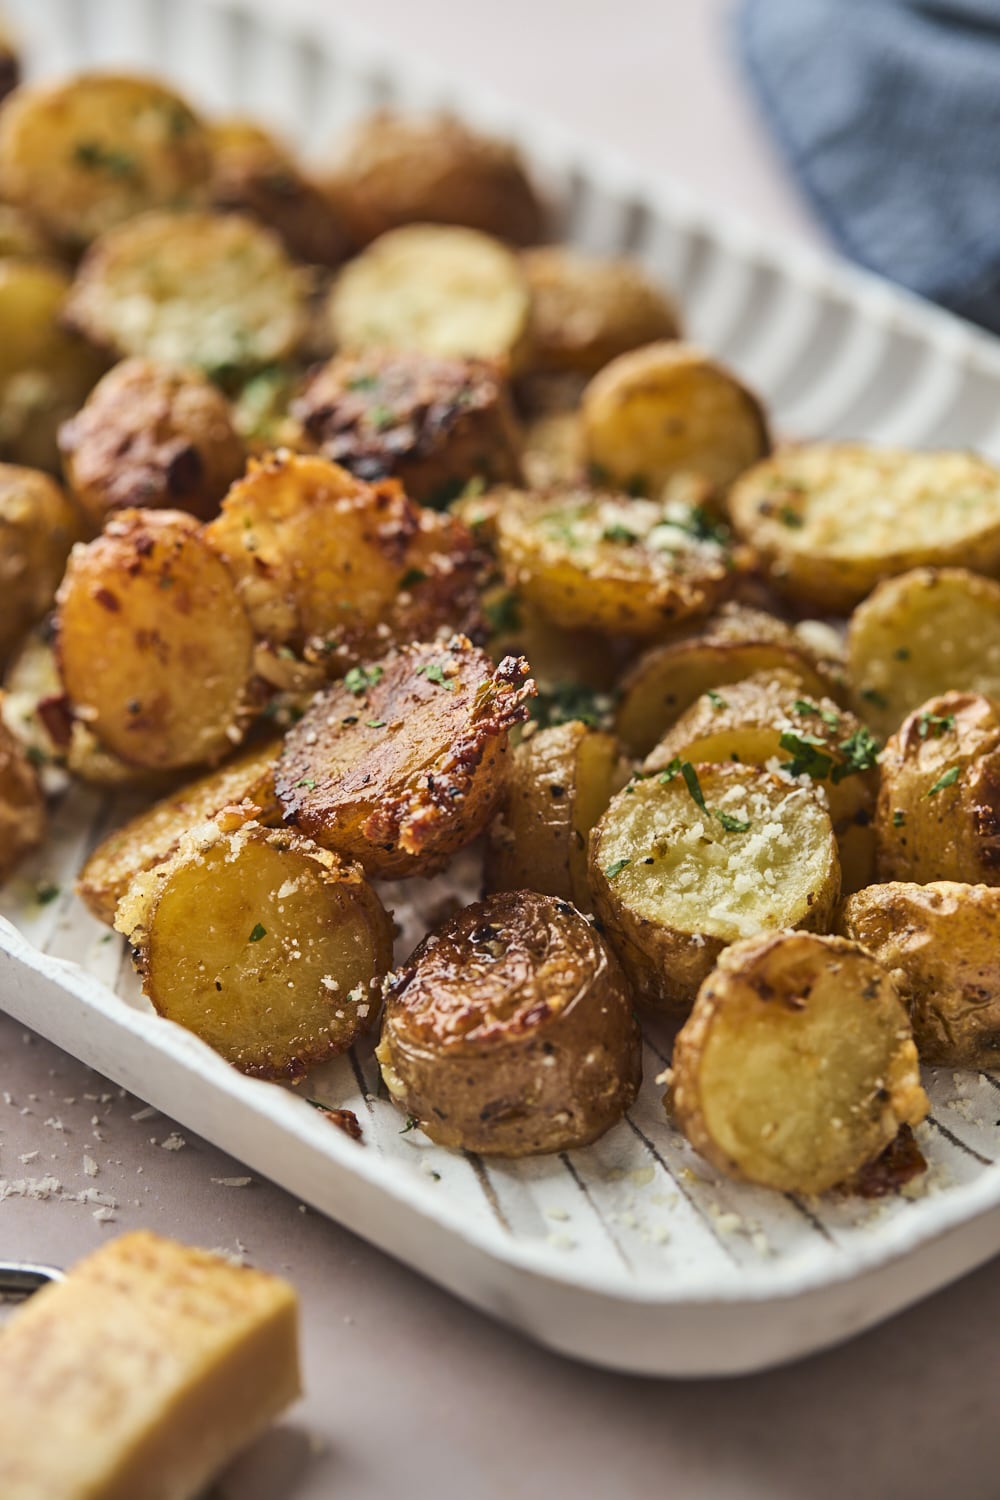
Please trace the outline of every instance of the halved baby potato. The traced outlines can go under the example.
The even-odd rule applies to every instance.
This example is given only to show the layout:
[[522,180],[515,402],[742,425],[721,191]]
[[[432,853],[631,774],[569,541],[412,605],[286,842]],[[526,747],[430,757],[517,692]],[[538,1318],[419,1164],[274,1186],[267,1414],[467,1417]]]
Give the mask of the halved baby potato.
[[82,518],[59,484],[43,472],[0,463],[0,668],[30,629],[50,610],[72,546],[82,536]]
[[[47,826],[45,802],[38,775],[24,747],[0,716],[0,883],[6,880],[24,856],[43,842]],[[3,706],[3,694],[0,694],[0,711]]]
[[841,890],[839,856],[829,814],[812,792],[755,766],[677,763],[652,776],[632,782],[614,798],[590,836],[590,880],[594,907],[639,997],[657,1010],[685,1014],[724,947],[740,939],[783,928],[827,929]]
[[532,368],[541,371],[569,371],[592,375],[615,358],[639,346],[679,337],[678,311],[668,297],[647,276],[636,262],[624,258],[595,256],[564,245],[544,245],[528,249],[521,257],[532,298]]
[[818,1194],[847,1182],[895,1139],[902,1127],[918,1124],[928,1111],[907,1016],[891,978],[869,953],[846,939],[806,933],[777,933],[740,942],[726,949],[700,989],[690,1017],[678,1035],[673,1055],[671,1101],[676,1122],[695,1149],[725,1175],[781,1191]]
[[451,1148],[512,1157],[573,1149],[588,1144],[617,1122],[636,1098],[640,1080],[640,1038],[621,969],[595,928],[568,903],[529,891],[501,893],[464,909],[425,939],[389,985],[378,1057],[389,1094],[433,1140]]
[[136,877],[119,904],[114,924],[130,941],[145,992],[159,1014],[194,1032],[242,1072],[269,1079],[294,1079],[347,1049],[371,1026],[377,1012],[379,981],[392,962],[392,928],[389,918],[360,871],[290,831],[268,829],[250,820],[230,832],[210,821],[187,833],[171,858]]
[[527,719],[527,699],[534,690],[524,659],[508,657],[498,668],[462,635],[444,644],[426,643],[403,647],[379,663],[355,669],[324,692],[288,734],[276,774],[277,792],[289,823],[345,857],[357,860],[370,876],[390,878],[435,871],[486,827],[504,792],[508,768],[508,730]]

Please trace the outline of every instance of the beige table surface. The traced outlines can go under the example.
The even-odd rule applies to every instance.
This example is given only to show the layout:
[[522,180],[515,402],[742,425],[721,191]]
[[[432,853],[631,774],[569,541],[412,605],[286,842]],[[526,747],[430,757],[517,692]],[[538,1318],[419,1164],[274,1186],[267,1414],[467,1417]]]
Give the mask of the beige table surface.
[[[1000,1427],[995,1416],[1000,1364],[1000,1264],[994,1264],[845,1348],[771,1375],[726,1382],[686,1383],[634,1380],[590,1370],[541,1351],[463,1306],[262,1180],[240,1189],[213,1181],[245,1175],[236,1162],[175,1127],[0,1015],[0,1176],[9,1181],[52,1174],[62,1191],[43,1201],[15,1195],[0,1198],[0,1255],[66,1264],[117,1232],[142,1225],[235,1253],[289,1275],[302,1294],[306,1399],[221,1482],[216,1495],[227,1500],[434,1500],[572,1496],[582,1500],[668,1495],[674,1500],[885,1500],[959,1495],[966,1500],[1000,1495]],[[347,17],[419,48],[662,168],[782,233],[822,242],[786,181],[733,68],[718,0],[464,0],[368,0],[363,8],[338,0],[282,0],[285,9]],[[104,1223],[72,1195],[97,1187],[117,1204]],[[96,1177],[84,1171],[85,1155],[98,1165]]]

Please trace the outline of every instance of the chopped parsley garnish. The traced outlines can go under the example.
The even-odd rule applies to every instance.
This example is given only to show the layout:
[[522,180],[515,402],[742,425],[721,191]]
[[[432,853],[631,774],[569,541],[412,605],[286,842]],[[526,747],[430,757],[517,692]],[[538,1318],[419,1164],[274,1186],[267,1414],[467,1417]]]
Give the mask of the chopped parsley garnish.
[[29,745],[26,750],[26,756],[30,763],[38,769],[48,763],[48,757],[40,747],[33,745]]
[[[428,575],[422,570],[414,567],[407,570],[401,579],[399,585],[400,589],[405,590],[409,589],[425,581]],[[342,607],[349,607],[349,605],[342,601]]]
[[804,524],[803,518],[795,510],[788,506],[783,506],[778,513],[778,518],[782,525],[789,528],[796,529],[802,528]]
[[47,882],[42,882],[36,888],[35,897],[39,905],[48,905],[59,896],[61,887],[59,885]]
[[864,688],[861,693],[861,697],[866,701],[879,708],[886,709],[889,705],[889,700],[884,694],[873,688]]
[[350,379],[347,383],[347,389],[357,391],[370,390],[375,388],[377,384],[377,377],[373,374],[365,374]]
[[953,713],[942,716],[922,712],[918,719],[918,734],[921,739],[927,739],[932,733],[935,737],[939,737],[954,727],[955,718]]
[[97,141],[83,141],[76,144],[73,152],[74,160],[80,165],[93,170],[102,170],[118,178],[138,175],[138,164],[135,156],[130,153]]
[[316,789],[317,783],[314,779],[309,778],[305,778],[294,784],[298,787],[304,787],[311,791]]
[[388,721],[376,719],[365,721],[367,727],[376,728],[384,727]]
[[445,677],[443,665],[439,662],[433,662],[416,668],[416,675],[423,675],[430,682],[443,687],[450,691],[454,691],[454,683]]
[[613,879],[632,863],[631,858],[619,858],[603,869],[605,876],[609,879]]
[[721,710],[728,707],[728,701],[713,689],[709,689],[706,694],[713,707],[717,710]]
[[683,521],[672,522],[688,533],[698,541],[711,542],[721,546],[727,546],[731,538],[727,527],[714,519],[710,513],[702,506],[693,506],[690,512],[689,518]]
[[679,756],[672,757],[672,759],[659,775],[658,780],[661,785],[669,784],[680,772],[683,763]]
[[530,704],[531,719],[543,728],[578,721],[589,727],[599,727],[606,723],[611,706],[611,698],[606,694],[602,694],[580,683],[567,681],[554,684],[553,688],[542,690]]
[[259,921],[251,931],[247,940],[250,943],[257,943],[267,935],[267,930]]
[[911,653],[909,649],[905,647],[900,647],[895,650],[893,654],[895,659],[901,661],[906,661],[910,659]]
[[377,431],[381,432],[394,425],[397,417],[391,408],[382,404],[376,404],[370,409],[369,416]]
[[722,810],[715,810],[715,814],[725,832],[736,832],[741,833],[749,831],[751,825],[750,821],[733,816]]
[[382,667],[376,665],[369,668],[355,667],[349,670],[344,679],[344,685],[354,696],[359,696],[378,683],[384,674]]
[[493,599],[486,602],[483,607],[483,612],[492,632],[496,634],[516,631],[523,624],[519,600],[513,592],[505,591]]
[[704,795],[694,765],[686,761],[681,764],[680,772],[691,798],[702,811],[707,811]]
[[825,753],[826,741],[810,734],[799,735],[791,732],[783,732],[779,740],[779,746],[793,757],[786,769],[791,776],[796,777],[805,774],[816,780],[823,780],[829,775],[833,765],[833,758]]
[[946,770],[933,786],[929,789],[926,795],[930,797],[945,789],[954,785],[957,781],[961,773],[961,767],[956,765]]
[[893,816],[892,820],[893,826],[897,828],[905,826],[906,820],[906,816],[904,811],[898,809],[893,812]]
[[417,1117],[411,1114],[408,1114],[403,1128],[398,1133],[402,1135],[410,1132],[419,1127],[419,1121]]
[[831,710],[824,710],[810,700],[799,699],[794,702],[793,707],[798,714],[816,714],[827,724],[832,727],[837,727],[840,722],[840,716]]
[[849,737],[838,744],[837,748],[845,756],[845,763],[834,766],[831,778],[833,783],[837,784],[850,775],[874,769],[877,765],[881,744],[863,724]]
[[639,539],[638,535],[622,524],[615,523],[604,528],[602,535],[603,540],[626,545],[634,545]]

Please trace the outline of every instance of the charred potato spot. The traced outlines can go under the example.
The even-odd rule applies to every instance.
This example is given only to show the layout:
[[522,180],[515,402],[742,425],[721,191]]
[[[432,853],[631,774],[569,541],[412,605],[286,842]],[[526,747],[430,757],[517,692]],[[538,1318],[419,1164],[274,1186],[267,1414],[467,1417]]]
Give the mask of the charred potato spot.
[[617,357],[594,377],[584,393],[582,407],[584,444],[587,459],[618,484],[651,488],[679,474],[697,473],[716,485],[725,485],[769,452],[770,443],[765,416],[759,402],[734,376],[695,347],[675,342],[656,342]]
[[[45,804],[37,773],[25,749],[0,717],[0,883],[6,880],[24,856],[43,842],[47,825]],[[0,694],[0,712],[3,707],[3,694]]]
[[394,645],[432,636],[443,629],[478,628],[477,584],[481,561],[462,523],[415,506],[393,481],[370,487],[324,458],[280,452],[250,466],[247,475],[230,490],[219,517],[205,529],[205,538],[230,570],[258,637],[287,655],[303,656],[321,669],[319,677],[341,675],[355,662],[383,655]]
[[221,759],[243,736],[252,666],[252,631],[231,577],[202,538],[195,519],[178,511],[123,511],[92,544],[75,548],[58,595],[58,660],[63,683],[75,712],[108,748],[129,762],[158,769],[178,768]]
[[929,1106],[919,1080],[917,1057],[906,1016],[889,975],[859,946],[838,937],[785,933],[739,943],[727,949],[699,992],[692,1014],[678,1036],[673,1058],[672,1103],[676,1121],[694,1148],[725,1174],[786,1192],[821,1193],[845,1182],[883,1151],[903,1127],[923,1120]]
[[205,127],[184,100],[172,91],[146,78],[91,72],[55,85],[33,85],[20,89],[0,114],[0,174],[7,197],[27,208],[52,235],[72,246],[84,245],[106,231],[149,209],[190,207],[204,201],[210,169],[210,149]]
[[33,470],[0,463],[0,667],[27,632],[50,609],[72,545],[81,537],[80,517],[58,484],[46,475]]
[[118,907],[115,923],[134,947],[145,993],[160,1014],[194,1032],[240,1070],[259,1077],[293,1079],[348,1048],[371,1025],[377,1011],[377,984],[391,961],[391,924],[378,899],[358,871],[292,833],[266,829],[251,821],[230,834],[208,822],[185,836],[173,857],[134,879]]
[[621,970],[595,929],[568,903],[527,891],[499,894],[464,910],[425,940],[390,984],[378,1057],[389,1093],[436,1142],[458,1149],[513,1157],[569,1149],[590,1143],[617,1121],[636,1098],[640,1079],[640,1041]]
[[407,646],[377,664],[355,670],[324,693],[288,735],[276,775],[277,792],[287,820],[325,846],[358,861],[370,875],[387,877],[431,872],[484,829],[502,796],[507,774],[507,732],[527,717],[527,697],[535,690],[523,660],[508,658],[497,668],[463,636],[446,643]]
[[401,352],[396,354],[340,357],[315,371],[291,409],[308,437],[325,456],[367,482],[396,477],[412,499],[441,509],[473,482],[480,486],[520,480],[519,436],[505,381],[497,365],[484,360],[464,360]]
[[597,257],[559,245],[546,245],[524,251],[522,263],[532,298],[532,367],[541,371],[572,371],[592,375],[613,359],[637,347],[680,335],[677,309],[634,262],[625,259]]
[[68,321],[96,344],[119,356],[142,356],[168,364],[193,365],[220,380],[281,361],[294,354],[306,334],[308,323],[306,274],[290,262],[276,236],[255,221],[238,214],[152,212],[135,218],[103,235],[85,255],[66,305]]
[[756,767],[684,763],[630,784],[615,797],[591,835],[589,860],[593,905],[638,995],[656,1009],[686,1011],[724,946],[742,938],[787,927],[823,930],[830,922],[840,889],[839,857],[828,812],[811,792]]
[[896,881],[862,890],[846,900],[841,917],[842,931],[871,952],[890,973],[908,1009],[920,1058],[933,1065],[993,1069],[1000,1063],[1000,890],[991,886],[939,881],[924,885]]
[[771,582],[791,598],[818,612],[847,613],[882,580],[926,564],[967,564],[988,575],[1000,571],[1000,472],[984,461],[962,452],[912,452],[830,442],[784,449],[743,476],[734,486],[728,501],[735,530],[758,550],[766,564]]
[[100,529],[109,513],[126,508],[179,508],[205,519],[215,514],[228,488],[243,473],[245,454],[223,395],[196,371],[165,367],[146,360],[132,359],[117,365],[97,385],[80,413],[60,429],[59,439],[67,480],[93,526]]

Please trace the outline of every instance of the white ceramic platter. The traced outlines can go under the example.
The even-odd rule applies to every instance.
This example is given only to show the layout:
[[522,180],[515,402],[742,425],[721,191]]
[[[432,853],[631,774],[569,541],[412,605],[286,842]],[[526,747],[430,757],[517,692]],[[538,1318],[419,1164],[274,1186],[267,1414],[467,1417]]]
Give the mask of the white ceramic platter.
[[[628,1119],[593,1147],[552,1158],[496,1164],[435,1148],[417,1131],[401,1134],[401,1117],[380,1091],[370,1051],[344,1059],[309,1081],[310,1094],[355,1110],[364,1125],[364,1146],[347,1139],[293,1093],[239,1076],[193,1037],[152,1015],[138,994],[117,939],[109,939],[71,895],[72,877],[88,848],[117,814],[108,797],[81,790],[59,805],[53,844],[25,868],[0,901],[0,1006],[27,1025],[442,1285],[555,1349],[607,1366],[648,1374],[703,1375],[755,1370],[814,1351],[866,1328],[992,1256],[1000,1247],[1000,1083],[976,1073],[928,1075],[934,1113],[918,1134],[932,1167],[915,1192],[891,1200],[806,1202],[720,1181],[673,1131],[660,1104],[663,1052],[647,1044],[643,1093]],[[6,0],[23,31],[36,73],[116,62],[165,72],[208,108],[252,110],[314,149],[357,111],[386,101],[416,108],[446,105],[520,140],[560,209],[564,235],[587,247],[633,252],[677,292],[691,334],[737,367],[765,396],[781,430],[924,444],[969,445],[1000,458],[1000,345],[957,321],[860,274],[775,244],[568,134],[343,34],[306,36],[211,0]],[[439,881],[388,893],[405,927],[401,954],[446,892]],[[467,896],[476,885],[473,855],[447,879]],[[62,893],[43,906],[35,894],[46,883]]]

